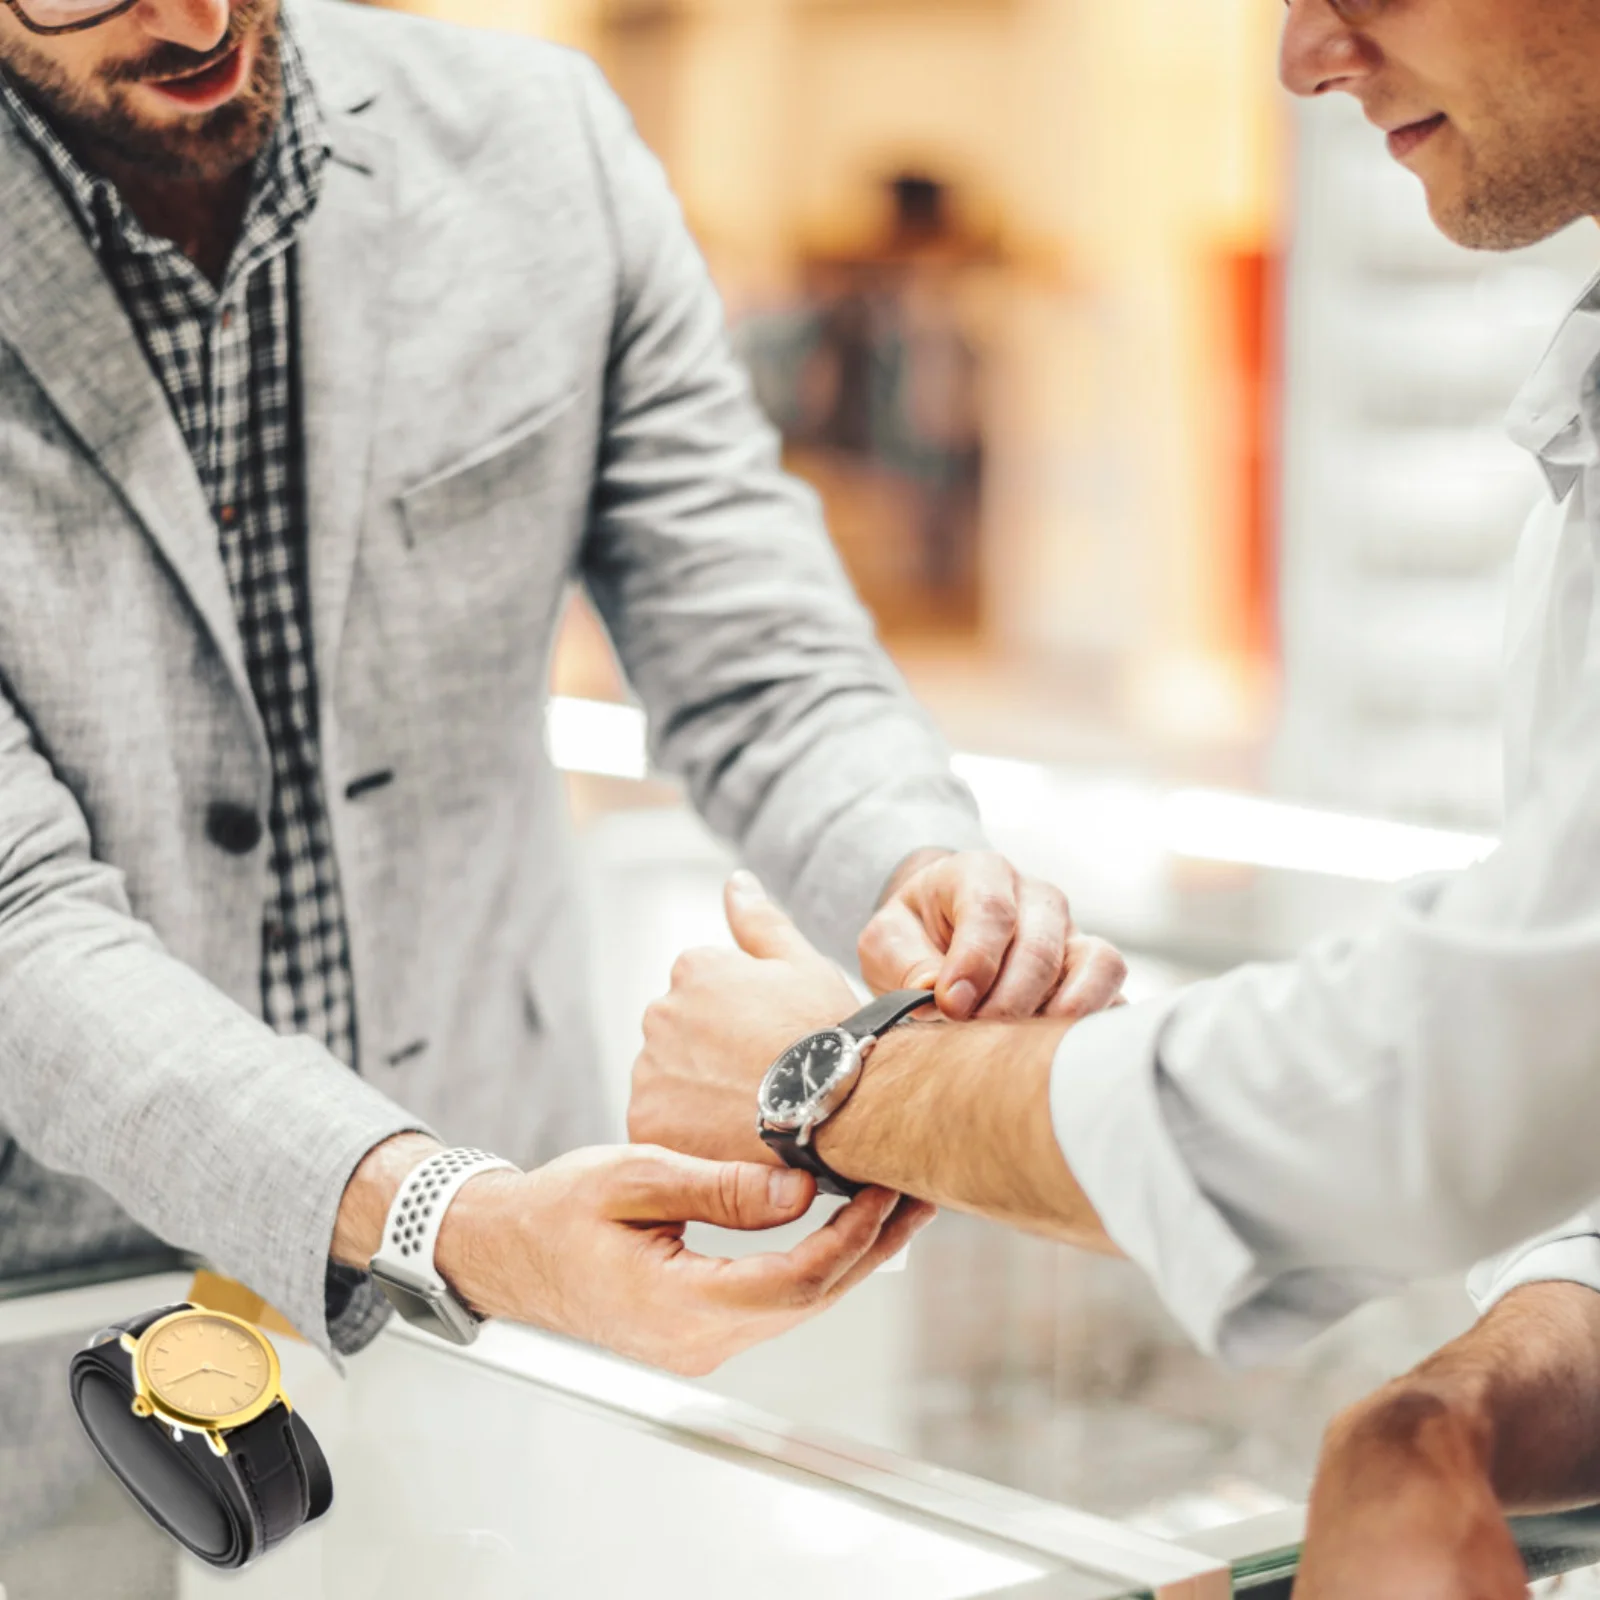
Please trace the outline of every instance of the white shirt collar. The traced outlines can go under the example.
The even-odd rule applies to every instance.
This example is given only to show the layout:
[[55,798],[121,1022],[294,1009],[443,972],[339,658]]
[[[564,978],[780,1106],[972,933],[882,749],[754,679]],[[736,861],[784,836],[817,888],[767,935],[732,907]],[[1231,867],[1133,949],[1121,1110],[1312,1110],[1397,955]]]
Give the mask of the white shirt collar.
[[1600,384],[1600,280],[1598,276],[1586,289],[1566,319],[1538,368],[1520,391],[1509,412],[1506,427],[1511,439],[1537,457],[1557,502],[1565,498],[1586,467],[1600,463],[1600,418],[1597,414],[1597,388]]

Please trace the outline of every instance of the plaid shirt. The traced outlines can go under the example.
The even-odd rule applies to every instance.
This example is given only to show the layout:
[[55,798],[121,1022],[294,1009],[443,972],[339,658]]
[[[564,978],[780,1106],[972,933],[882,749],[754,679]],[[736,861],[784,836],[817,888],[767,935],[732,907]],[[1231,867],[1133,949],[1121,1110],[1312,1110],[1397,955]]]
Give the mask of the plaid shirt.
[[308,602],[305,461],[296,364],[295,236],[314,207],[328,150],[311,84],[285,23],[282,36],[284,113],[258,161],[241,233],[219,288],[171,242],[147,234],[110,182],[86,170],[37,111],[0,77],[0,98],[62,188],[120,298],[167,395],[212,510],[255,698],[270,745],[274,782],[270,820],[271,884],[263,918],[262,1016],[278,1032],[310,1034],[351,1067],[356,1063],[356,1019],[347,931],[323,791]]

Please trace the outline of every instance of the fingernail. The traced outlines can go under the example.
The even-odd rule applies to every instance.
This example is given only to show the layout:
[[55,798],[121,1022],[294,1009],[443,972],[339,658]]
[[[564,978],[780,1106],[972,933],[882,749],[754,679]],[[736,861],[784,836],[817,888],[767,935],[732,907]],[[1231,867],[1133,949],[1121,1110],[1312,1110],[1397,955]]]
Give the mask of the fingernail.
[[776,1209],[788,1209],[798,1204],[806,1196],[808,1180],[805,1175],[792,1169],[773,1170],[769,1177],[769,1200]]
[[950,988],[946,997],[945,1008],[949,1013],[960,1018],[968,1017],[977,1008],[978,995],[974,984],[967,980],[960,980]]
[[931,990],[935,987],[940,969],[936,966],[929,966],[915,971],[909,975],[905,982],[904,987],[908,989],[926,989]]
[[740,869],[733,874],[730,880],[730,890],[740,898],[760,898],[764,896],[764,889],[758,878],[747,869]]

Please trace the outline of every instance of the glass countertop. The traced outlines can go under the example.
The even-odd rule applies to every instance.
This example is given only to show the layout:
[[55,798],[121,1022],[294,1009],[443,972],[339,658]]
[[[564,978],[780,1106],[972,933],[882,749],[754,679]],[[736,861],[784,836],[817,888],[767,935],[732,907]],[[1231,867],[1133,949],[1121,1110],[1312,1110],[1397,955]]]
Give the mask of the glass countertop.
[[326,1448],[337,1493],[331,1514],[241,1574],[218,1575],[165,1542],[96,1459],[67,1402],[66,1361],[94,1328],[186,1295],[188,1276],[171,1274],[62,1291],[0,1303],[0,1580],[8,1600],[89,1594],[112,1600],[279,1600],[438,1600],[627,1596],[859,1600],[969,1600],[1007,1595],[1039,1600],[1219,1600],[1230,1592],[1223,1560],[983,1481],[793,1426],[688,1384],[534,1330],[495,1324],[466,1352],[394,1324],[341,1376],[305,1344],[277,1338],[287,1392]]
[[[526,1329],[494,1324],[465,1352],[395,1324],[341,1376],[305,1344],[278,1338],[287,1391],[323,1442],[336,1482],[331,1514],[241,1574],[217,1574],[181,1552],[151,1526],[89,1448],[66,1401],[66,1361],[94,1328],[186,1294],[187,1274],[164,1274],[19,1298],[0,1304],[0,1598],[21,1600],[92,1594],[105,1600],[569,1600],[622,1596],[873,1600],[1289,1600],[1304,1515],[1293,1509],[1172,1542],[965,1475],[803,1428],[598,1351]],[[1590,1566],[1600,1555],[1600,1510],[1521,1521],[1518,1536],[1534,1579]]]

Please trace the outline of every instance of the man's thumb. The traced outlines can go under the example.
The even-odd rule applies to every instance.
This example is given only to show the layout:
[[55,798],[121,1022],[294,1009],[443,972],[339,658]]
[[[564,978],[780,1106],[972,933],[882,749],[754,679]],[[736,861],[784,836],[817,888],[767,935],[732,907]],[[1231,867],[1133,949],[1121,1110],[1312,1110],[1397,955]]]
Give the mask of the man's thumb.
[[648,1222],[702,1222],[730,1229],[753,1230],[775,1227],[794,1220],[806,1211],[815,1193],[813,1180],[801,1171],[749,1162],[720,1163],[679,1156],[657,1159],[629,1169],[611,1197],[611,1214],[621,1220]]
[[799,965],[813,964],[821,958],[779,906],[767,896],[761,884],[749,871],[740,870],[731,877],[725,889],[725,911],[730,929],[741,950],[754,957],[787,961]]

